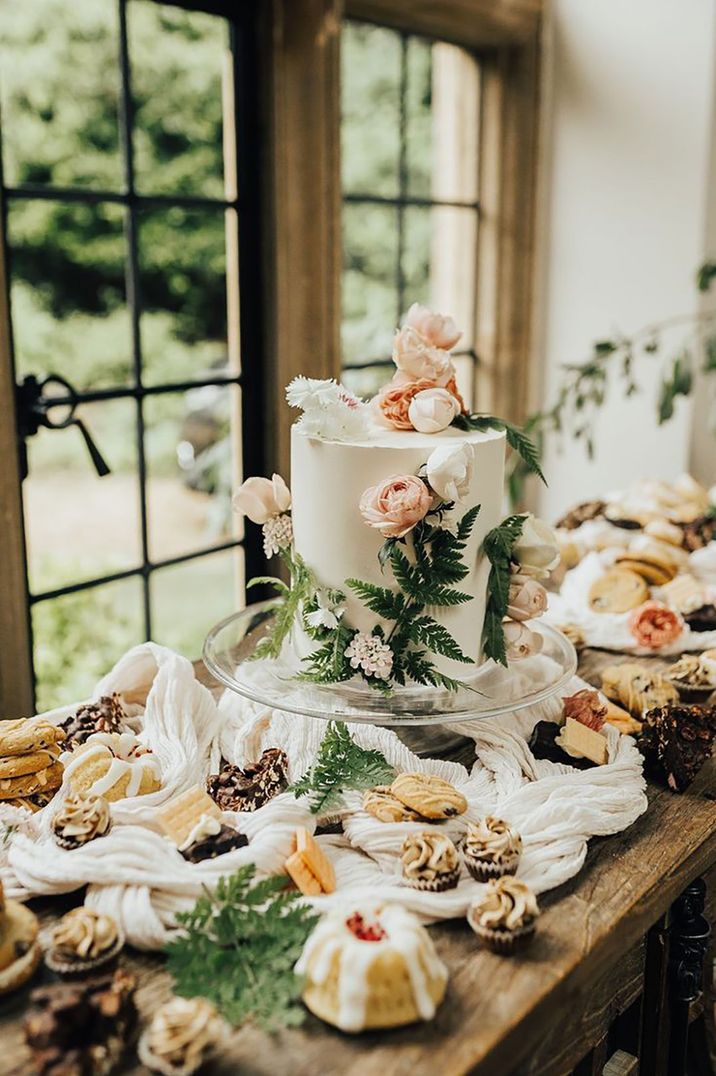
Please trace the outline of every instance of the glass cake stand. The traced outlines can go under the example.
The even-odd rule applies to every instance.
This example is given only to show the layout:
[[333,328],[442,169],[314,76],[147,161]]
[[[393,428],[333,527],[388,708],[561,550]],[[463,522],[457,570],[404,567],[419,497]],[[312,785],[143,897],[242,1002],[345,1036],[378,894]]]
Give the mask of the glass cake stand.
[[458,691],[419,686],[399,688],[387,696],[369,687],[359,679],[338,684],[317,685],[296,680],[301,663],[298,656],[274,660],[253,658],[255,647],[268,630],[280,601],[273,599],[252,605],[224,619],[210,631],[205,641],[203,655],[205,664],[217,679],[233,691],[252,701],[279,710],[320,719],[381,725],[398,730],[415,726],[442,726],[497,717],[509,714],[544,701],[564,689],[577,668],[577,653],[567,638],[555,629],[539,621],[529,624],[543,637],[543,649],[538,655],[511,663],[506,669],[490,660],[477,668]]

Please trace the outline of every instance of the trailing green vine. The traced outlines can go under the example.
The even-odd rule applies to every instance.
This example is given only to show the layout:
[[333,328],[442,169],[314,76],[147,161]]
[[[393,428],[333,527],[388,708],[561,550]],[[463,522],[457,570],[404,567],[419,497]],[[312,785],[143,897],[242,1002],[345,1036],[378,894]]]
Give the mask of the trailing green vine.
[[521,536],[525,521],[527,517],[523,515],[513,515],[503,520],[501,524],[486,535],[483,544],[483,550],[491,565],[488,582],[486,611],[483,632],[483,651],[486,657],[490,658],[507,667],[506,645],[504,636],[503,622],[507,612],[511,572],[510,568],[513,548]]

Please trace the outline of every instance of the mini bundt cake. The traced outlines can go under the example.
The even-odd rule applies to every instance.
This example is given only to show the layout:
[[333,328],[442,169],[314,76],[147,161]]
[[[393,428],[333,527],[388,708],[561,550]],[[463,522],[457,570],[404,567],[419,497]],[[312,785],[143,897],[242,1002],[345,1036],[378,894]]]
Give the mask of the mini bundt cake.
[[322,919],[307,942],[296,968],[297,973],[305,976],[303,1000],[313,1013],[328,1023],[348,1032],[379,1028],[390,1028],[431,1019],[444,996],[448,977],[446,968],[436,954],[431,938],[415,916],[400,905],[368,904],[332,910]]

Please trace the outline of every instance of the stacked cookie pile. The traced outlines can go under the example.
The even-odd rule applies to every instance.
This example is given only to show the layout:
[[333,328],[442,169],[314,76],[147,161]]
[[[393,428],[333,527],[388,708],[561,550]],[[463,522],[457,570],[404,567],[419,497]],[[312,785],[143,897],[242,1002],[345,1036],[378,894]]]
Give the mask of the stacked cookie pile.
[[65,735],[63,730],[41,718],[3,722],[0,726],[0,800],[11,802],[13,806],[24,806],[35,812],[46,804],[62,784],[63,766],[59,759],[60,747]]

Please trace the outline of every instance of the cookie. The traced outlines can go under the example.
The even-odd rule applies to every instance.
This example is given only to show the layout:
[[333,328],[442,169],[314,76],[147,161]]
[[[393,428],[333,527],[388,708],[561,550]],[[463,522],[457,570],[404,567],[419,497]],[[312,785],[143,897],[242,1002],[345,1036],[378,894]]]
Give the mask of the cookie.
[[652,586],[662,586],[674,578],[677,573],[676,565],[653,555],[628,551],[619,555],[616,560],[617,565],[637,574],[648,584]]
[[31,977],[40,962],[41,950],[38,941],[38,925],[36,916],[30,909],[15,901],[7,900],[0,924],[2,943],[3,959],[0,963],[0,995],[6,994],[19,988]]
[[180,848],[192,844],[190,837],[205,818],[221,821],[222,811],[208,794],[198,786],[194,786],[171,800],[156,812],[156,819],[165,834]]
[[641,730],[642,726],[642,722],[633,717],[629,712],[611,701],[607,703],[607,712],[605,721],[617,729],[621,734],[630,735],[637,735]]
[[681,528],[665,519],[658,519],[648,522],[644,530],[646,535],[657,540],[668,544],[680,549],[683,544],[683,532]]
[[625,568],[612,568],[593,583],[590,589],[588,600],[590,608],[597,613],[625,613],[641,605],[649,597],[649,588],[644,579],[638,574]]
[[158,759],[131,732],[120,733],[94,733],[84,744],[73,751],[62,755],[70,788],[75,793],[90,793],[103,796],[108,802],[114,802],[123,798],[149,794],[161,788]]
[[415,811],[409,808],[393,795],[389,786],[378,786],[365,792],[363,798],[363,808],[366,812],[382,822],[393,823],[419,820],[421,816]]
[[556,528],[562,528],[568,530],[573,530],[578,528],[584,523],[592,520],[601,517],[606,507],[606,502],[599,500],[593,500],[580,503],[567,512],[555,525]]
[[46,792],[58,789],[62,783],[64,768],[60,762],[56,762],[38,772],[16,777],[6,778],[0,781],[0,800],[11,800],[28,797],[40,792]]
[[0,758],[0,780],[24,776],[35,773],[47,768],[58,760],[59,748],[49,750],[34,751],[23,755]]
[[296,848],[286,861],[285,868],[289,876],[300,891],[307,896],[314,896],[335,891],[336,885],[335,873],[332,863],[324,851],[305,827],[299,827],[296,832]]
[[640,719],[644,710],[663,705],[678,699],[678,693],[675,687],[662,675],[651,670],[638,662],[627,662],[619,665],[607,666],[602,672],[602,688],[607,697],[621,704],[633,715]]
[[436,776],[417,772],[415,773],[403,773],[394,780],[390,788],[391,793],[406,806],[424,818],[436,820],[448,818],[463,814],[467,809],[467,800],[453,785]]
[[664,602],[682,614],[691,613],[705,604],[705,588],[691,573],[684,573],[677,576],[667,583],[662,589],[661,597]]
[[606,737],[603,733],[587,726],[571,717],[567,717],[565,723],[556,739],[556,744],[570,756],[587,758],[597,765],[605,765],[608,761],[608,746]]
[[31,718],[0,722],[0,757],[22,755],[30,752],[54,748],[65,739],[63,730],[41,718]]

